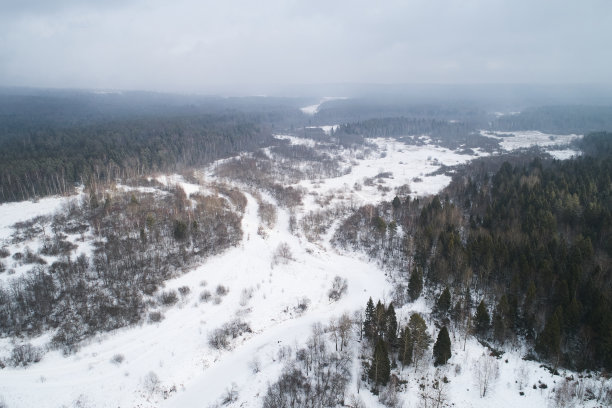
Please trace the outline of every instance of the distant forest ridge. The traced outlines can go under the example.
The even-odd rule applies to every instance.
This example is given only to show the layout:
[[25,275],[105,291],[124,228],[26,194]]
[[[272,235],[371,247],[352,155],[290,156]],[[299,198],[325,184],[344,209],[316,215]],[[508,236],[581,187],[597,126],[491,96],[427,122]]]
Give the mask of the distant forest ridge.
[[517,114],[498,116],[486,111],[483,103],[460,103],[456,101],[418,104],[408,99],[389,100],[358,98],[325,102],[314,115],[304,115],[299,108],[313,102],[312,98],[245,97],[231,98],[161,94],[142,92],[100,92],[60,90],[7,90],[0,87],[0,202],[17,201],[47,195],[68,193],[78,184],[138,176],[157,171],[176,171],[273,144],[272,132],[296,133],[307,126],[344,124],[335,131],[339,142],[347,146],[364,141],[368,137],[402,137],[408,135],[427,134],[450,149],[484,147],[497,142],[478,133],[480,129],[503,130],[539,130],[552,133],[587,133],[593,130],[612,130],[612,106],[568,106],[528,108]]
[[62,128],[42,125],[38,127],[18,128],[2,135],[0,154],[0,202],[24,200],[39,196],[69,193],[76,183],[100,182],[143,175],[156,171],[176,171],[186,167],[203,164],[244,151],[248,151],[271,144],[273,140],[270,130],[259,122],[239,114],[229,115],[204,115],[192,117],[146,118],[114,121],[92,125]]

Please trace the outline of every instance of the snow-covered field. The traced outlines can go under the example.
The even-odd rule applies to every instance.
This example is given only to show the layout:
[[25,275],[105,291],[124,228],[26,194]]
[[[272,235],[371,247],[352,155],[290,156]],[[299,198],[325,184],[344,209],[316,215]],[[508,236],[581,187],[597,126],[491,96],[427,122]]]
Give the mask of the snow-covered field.
[[[508,151],[535,146],[550,148],[557,146],[562,146],[567,145],[583,136],[572,134],[568,135],[561,135],[549,134],[537,131],[494,132],[485,131],[481,131],[481,135],[499,140],[501,146],[504,150]],[[567,153],[560,154],[558,158],[562,159],[567,157]],[[578,155],[578,151],[567,149],[563,150],[567,152],[572,151]],[[553,156],[556,149],[550,149]]]
[[301,110],[304,114],[311,115],[315,115],[319,110],[321,105],[328,101],[349,99],[346,97],[335,97],[331,96],[333,97],[323,97],[317,104],[311,105],[304,107],[301,108]]
[[[57,350],[46,352],[42,361],[27,368],[5,368],[0,370],[0,406],[16,407],[208,407],[220,403],[223,394],[234,385],[239,398],[228,406],[236,407],[259,407],[270,383],[275,381],[283,366],[277,356],[279,348],[302,346],[316,322],[327,323],[331,317],[364,308],[368,298],[390,300],[391,287],[383,271],[357,254],[338,252],[325,239],[315,245],[289,232],[289,212],[278,207],[278,221],[263,237],[259,232],[258,203],[252,195],[247,194],[248,204],[242,221],[243,239],[238,246],[212,258],[180,277],[166,282],[166,289],[189,288],[189,293],[176,304],[163,310],[163,319],[157,323],[144,323],[97,336],[86,343],[74,354],[65,357]],[[350,200],[360,204],[391,200],[397,187],[409,185],[414,196],[436,193],[450,182],[448,175],[429,175],[443,165],[452,166],[476,158],[435,146],[409,146],[390,139],[374,139],[379,150],[362,157],[346,155],[352,166],[350,173],[338,178],[299,182],[309,193],[299,214],[320,208],[315,198],[333,193],[335,201]],[[451,382],[444,385],[447,400],[459,407],[539,407],[548,405],[552,389],[564,378],[551,375],[537,363],[522,361],[520,351],[508,352],[496,361],[500,373],[486,396],[481,398],[475,379],[474,368],[485,349],[473,339],[453,338],[453,356],[442,374]],[[14,222],[49,213],[60,208],[70,197],[43,198],[37,203],[13,203],[0,206],[0,239],[8,239]],[[232,340],[231,350],[216,350],[208,344],[209,333],[235,318],[248,322],[252,331]],[[429,365],[415,373],[411,366],[399,374],[408,381],[403,396],[407,406],[417,406],[419,383],[436,375],[434,368]],[[209,187],[186,182],[181,176],[169,175],[155,178],[162,184],[180,184],[187,194],[210,191]],[[348,279],[348,292],[337,302],[331,302],[327,295],[335,275]],[[426,312],[431,308],[422,299],[397,311],[402,326],[412,311]],[[272,255],[282,242],[289,246],[294,260],[273,266]],[[230,291],[215,301],[202,301],[201,294],[206,291],[214,293],[221,284]],[[368,390],[362,388],[358,394],[368,407],[382,406]],[[0,339],[0,358],[7,358],[13,345],[9,339]],[[43,347],[51,338],[48,334],[29,342]],[[356,382],[353,378],[347,394],[357,394]],[[508,149],[522,147],[518,140],[503,146]],[[251,368],[254,361],[259,361],[260,371],[255,374]],[[203,169],[207,181],[215,181],[210,171]],[[308,307],[304,312],[296,307],[307,299]],[[360,345],[354,339],[350,346],[357,352]],[[292,143],[304,143],[303,139],[289,138]],[[9,277],[3,274],[1,284],[8,284]],[[545,382],[548,388],[532,386]],[[435,339],[434,327],[430,326],[431,335]]]

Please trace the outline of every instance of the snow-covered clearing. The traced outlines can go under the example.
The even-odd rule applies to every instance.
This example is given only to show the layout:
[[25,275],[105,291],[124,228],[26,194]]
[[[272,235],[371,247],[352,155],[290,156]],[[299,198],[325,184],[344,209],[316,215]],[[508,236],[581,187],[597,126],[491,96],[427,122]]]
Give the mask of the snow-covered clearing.
[[[499,140],[501,146],[504,150],[508,151],[535,146],[546,147],[562,146],[567,145],[576,140],[582,138],[582,136],[573,134],[567,135],[561,135],[549,134],[537,131],[525,131],[503,132],[497,132],[481,131],[481,135]],[[574,155],[578,153],[578,151],[574,151]]]
[[320,101],[316,104],[307,106],[300,109],[304,114],[311,115],[315,115],[319,110],[321,105],[326,102],[328,101],[337,100],[342,100],[349,99],[346,97],[324,97],[320,99]]
[[[242,222],[243,238],[240,245],[212,258],[180,277],[166,282],[165,290],[189,287],[189,291],[175,306],[162,309],[163,319],[156,323],[143,322],[139,325],[101,334],[85,343],[75,354],[64,356],[57,350],[46,352],[42,361],[27,368],[5,368],[0,371],[0,396],[8,407],[207,407],[219,403],[223,395],[234,383],[239,397],[230,407],[259,407],[270,383],[275,381],[283,366],[277,356],[279,348],[302,346],[310,334],[312,325],[364,307],[368,297],[390,301],[391,287],[383,271],[355,253],[340,253],[328,244],[331,232],[315,245],[289,232],[289,211],[278,208],[278,219],[274,227],[261,234],[257,200],[247,193],[248,202]],[[409,184],[413,197],[436,193],[450,182],[449,175],[430,175],[443,165],[450,166],[467,162],[475,157],[431,145],[419,146],[406,145],[390,139],[373,139],[378,149],[369,153],[344,151],[346,161],[351,163],[352,171],[342,177],[299,182],[308,192],[303,206],[296,211],[298,215],[321,208],[321,197],[332,195],[327,205],[350,202],[356,205],[393,199],[396,188]],[[465,343],[451,334],[453,358],[438,378],[446,376],[450,382],[444,386],[448,401],[462,407],[517,407],[538,407],[547,405],[551,391],[564,377],[551,375],[537,363],[523,361],[519,352],[506,353],[498,360],[499,374],[487,396],[481,398],[473,375],[474,367],[485,348],[469,337]],[[56,197],[41,200],[37,203],[14,203],[0,206],[0,237],[6,239],[12,232],[10,226],[17,221],[51,213],[70,198]],[[208,344],[209,334],[236,317],[248,323],[252,331],[231,340],[230,350],[216,350]],[[437,375],[431,364],[415,372],[412,366],[400,372],[401,378],[408,381],[402,396],[409,406],[417,406],[421,384]],[[209,186],[190,183],[179,175],[157,176],[156,181],[168,186],[179,184],[187,194],[210,191]],[[327,293],[335,276],[348,279],[348,292],[337,302],[330,302]],[[413,310],[427,314],[431,307],[421,299],[396,311],[402,326]],[[289,246],[293,260],[273,265],[272,254],[283,242]],[[368,407],[382,406],[368,390],[361,388],[359,395]],[[502,146],[508,150],[528,145],[525,134]],[[13,345],[7,338],[0,341],[0,358],[7,358]],[[50,334],[27,340],[40,347],[49,342]],[[545,146],[553,144],[549,137],[539,135],[534,137]],[[282,136],[291,142],[309,144],[313,141]],[[219,285],[230,289],[226,295],[216,295]],[[354,378],[346,395],[357,394]],[[254,361],[260,362],[260,372],[254,373],[251,367]],[[210,171],[203,169],[207,181],[215,181]],[[309,304],[305,311],[298,310],[300,302]],[[539,382],[546,383],[548,388],[532,387]],[[360,344],[354,340],[351,345],[356,353]],[[430,333],[435,340],[434,326],[430,325]]]

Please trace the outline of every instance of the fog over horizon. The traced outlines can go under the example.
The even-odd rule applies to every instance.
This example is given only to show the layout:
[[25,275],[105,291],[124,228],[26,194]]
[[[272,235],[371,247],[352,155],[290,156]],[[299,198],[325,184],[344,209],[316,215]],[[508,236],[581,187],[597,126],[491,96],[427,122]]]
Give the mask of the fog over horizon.
[[470,84],[542,84],[546,86],[569,84],[602,84],[608,91],[611,87],[609,40],[612,36],[612,2],[604,0],[573,1],[439,0],[386,1],[379,4],[363,1],[293,1],[267,0],[259,2],[236,1],[220,2],[189,0],[166,2],[159,0],[94,1],[60,0],[11,0],[0,3],[0,86],[21,87],[107,89],[127,89],[187,93],[289,93],[292,89],[323,88],[325,84]]

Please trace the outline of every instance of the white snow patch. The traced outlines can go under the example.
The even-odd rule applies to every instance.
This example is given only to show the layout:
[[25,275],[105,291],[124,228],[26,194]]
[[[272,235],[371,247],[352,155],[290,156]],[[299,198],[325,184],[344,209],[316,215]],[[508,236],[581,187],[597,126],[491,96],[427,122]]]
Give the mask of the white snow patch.
[[508,151],[535,146],[548,147],[566,145],[578,139],[582,138],[582,135],[571,134],[569,135],[562,135],[550,134],[537,131],[496,132],[484,131],[480,131],[482,136],[488,137],[500,140],[500,144],[503,149]]
[[319,103],[300,108],[300,109],[304,114],[311,115],[315,115],[319,110],[321,105],[326,102],[328,101],[337,100],[345,100],[349,98],[345,97],[323,97],[319,102]]

